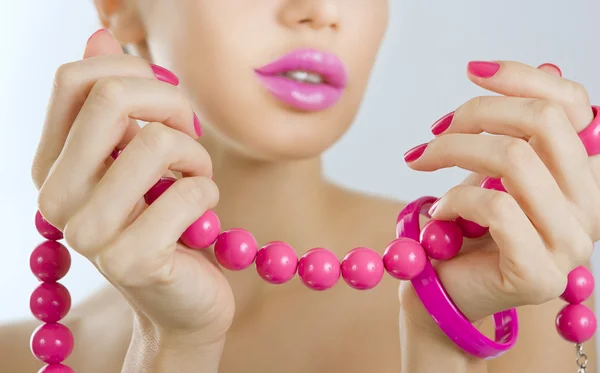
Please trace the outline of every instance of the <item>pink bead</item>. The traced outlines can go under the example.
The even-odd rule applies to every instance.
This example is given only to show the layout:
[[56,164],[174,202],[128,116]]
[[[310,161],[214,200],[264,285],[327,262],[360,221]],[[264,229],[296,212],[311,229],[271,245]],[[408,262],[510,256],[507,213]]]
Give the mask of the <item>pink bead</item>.
[[257,255],[258,245],[252,234],[243,229],[234,228],[220,234],[217,239],[214,246],[214,253],[217,260],[224,268],[231,270],[242,270],[252,265]]
[[35,217],[35,225],[38,231],[42,236],[48,240],[54,240],[52,241],[62,240],[63,236],[62,232],[53,226],[46,220],[44,219],[39,210],[38,210]]
[[577,304],[583,302],[591,296],[594,290],[595,281],[593,276],[587,268],[582,266],[579,266],[570,272],[568,276],[568,281],[566,289],[561,296],[562,299],[571,304]]
[[594,313],[587,307],[581,304],[571,304],[564,307],[559,313],[556,319],[556,327],[559,334],[566,340],[573,343],[582,343],[587,341],[592,338],[596,331],[597,325],[596,319]]
[[69,269],[71,264],[71,257],[68,250],[60,243],[55,241],[45,241],[36,247],[33,251],[30,257],[30,267],[32,272],[40,281],[49,282],[54,282],[59,280],[65,276]]
[[30,345],[31,350],[36,358],[48,364],[57,364],[63,362],[71,353],[73,349],[74,343],[73,335],[67,327],[61,324],[44,324],[36,328],[31,336]]
[[500,178],[496,178],[486,177],[484,179],[480,185],[482,188],[499,191],[506,192],[506,190]]
[[384,267],[382,259],[378,253],[370,248],[359,247],[350,251],[344,258],[341,264],[341,270],[342,276],[346,283],[351,287],[358,290],[366,290],[374,288],[382,279],[384,272]]
[[384,265],[389,274],[396,279],[405,280],[410,280],[421,273],[425,267],[427,259],[425,251],[419,242],[408,238],[401,237],[391,242],[384,251],[383,260]]
[[476,223],[462,218],[463,217],[458,217],[455,222],[457,223],[461,230],[464,237],[471,238],[479,238],[483,236],[488,233],[489,227],[484,227]]
[[115,160],[120,156],[121,152],[123,151],[115,148],[111,153],[110,155],[113,160]]
[[338,258],[329,250],[322,248],[314,248],[305,253],[300,259],[298,265],[298,274],[304,285],[313,290],[325,290],[334,286],[340,278],[340,264]]
[[456,223],[451,221],[431,220],[425,224],[421,232],[420,239],[421,244],[430,257],[437,260],[447,260],[456,256],[462,247],[463,239],[462,231]]
[[295,250],[289,245],[283,242],[277,241],[269,243],[261,248],[258,252],[256,258],[256,269],[261,278],[267,282],[273,284],[282,284],[292,279],[297,272],[298,259]]
[[221,227],[219,218],[213,211],[208,210],[185,231],[181,237],[181,241],[190,248],[195,249],[202,249],[210,247],[216,240],[220,232]]
[[61,364],[50,364],[52,365],[47,365],[42,368],[42,369],[37,372],[39,373],[74,373],[74,371],[69,367],[65,365]]
[[71,307],[71,297],[69,292],[62,284],[54,282],[49,283],[42,283],[34,290],[30,298],[30,308],[32,313],[38,320],[49,323],[55,323],[61,320],[69,311]]
[[149,205],[158,199],[169,187],[175,183],[176,179],[166,177],[162,177],[144,196],[145,202]]

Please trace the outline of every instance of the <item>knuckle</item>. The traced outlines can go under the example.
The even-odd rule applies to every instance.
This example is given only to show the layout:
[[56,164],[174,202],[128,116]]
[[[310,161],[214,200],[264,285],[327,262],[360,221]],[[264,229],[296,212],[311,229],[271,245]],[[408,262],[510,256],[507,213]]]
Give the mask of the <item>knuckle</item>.
[[126,86],[124,80],[119,77],[110,76],[112,77],[104,77],[99,79],[94,85],[90,93],[90,99],[99,101],[104,104],[113,104],[118,102],[125,96]]
[[76,80],[76,76],[78,69],[78,62],[71,62],[62,65],[58,67],[55,73],[54,80],[54,85],[55,89],[58,89],[74,85],[74,81]]
[[91,219],[86,213],[77,213],[65,224],[64,235],[65,240],[71,248],[86,257],[90,258],[100,245],[98,233],[103,231],[102,227],[99,227],[95,220]]
[[567,85],[567,89],[565,90],[566,98],[567,103],[576,104],[583,104],[587,105],[589,102],[589,95],[586,88],[581,84],[577,82],[572,81]]
[[571,241],[571,255],[573,259],[574,264],[573,268],[588,262],[593,252],[594,247],[594,243],[589,235],[585,234],[577,234]]
[[496,220],[496,223],[513,219],[516,211],[520,208],[517,202],[510,194],[498,191],[494,191],[491,196],[488,202],[488,208],[490,212],[490,216]]
[[557,118],[564,118],[564,111],[561,105],[557,102],[550,100],[538,99],[536,100],[532,100],[531,102],[533,114],[533,122],[538,126],[543,128],[548,126],[555,122],[556,122]]
[[526,140],[517,138],[511,137],[508,138],[504,147],[504,163],[508,172],[514,172],[515,169],[518,170],[528,165],[531,158],[534,154],[533,150]]
[[481,109],[484,103],[484,97],[482,96],[477,96],[467,101],[463,106],[456,110],[458,111],[456,112],[461,111],[467,113],[472,113],[476,112]]
[[142,145],[152,152],[166,153],[171,149],[174,143],[173,135],[168,129],[168,128],[160,123],[150,122],[139,132],[139,139]]
[[176,194],[187,204],[191,204],[194,206],[200,206],[205,207],[209,206],[214,198],[211,194],[213,194],[208,182],[203,177],[189,177],[178,180],[173,186]]

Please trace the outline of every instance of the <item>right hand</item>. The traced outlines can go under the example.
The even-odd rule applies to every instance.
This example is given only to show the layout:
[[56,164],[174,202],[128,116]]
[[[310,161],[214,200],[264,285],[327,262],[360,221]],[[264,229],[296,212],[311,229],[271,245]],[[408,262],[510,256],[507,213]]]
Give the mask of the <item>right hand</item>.
[[[159,81],[148,63],[142,59],[124,54],[119,44],[107,31],[96,33],[88,42],[85,54],[88,58],[61,66],[57,72],[41,140],[33,164],[32,175],[39,192],[39,209],[46,220],[63,232],[70,247],[90,260],[101,273],[122,293],[134,310],[138,320],[163,338],[194,336],[195,340],[208,344],[222,340],[232,321],[234,310],[232,290],[210,253],[190,250],[178,241],[183,231],[218,202],[218,189],[211,179],[212,165],[208,152],[195,140],[197,136],[193,123],[194,113],[183,92],[173,85]],[[163,175],[173,175],[171,171],[181,172],[185,176],[177,181],[150,206],[145,204],[143,196]],[[114,163],[109,155],[117,147],[124,150]],[[140,129],[135,119],[146,121],[147,125]]]

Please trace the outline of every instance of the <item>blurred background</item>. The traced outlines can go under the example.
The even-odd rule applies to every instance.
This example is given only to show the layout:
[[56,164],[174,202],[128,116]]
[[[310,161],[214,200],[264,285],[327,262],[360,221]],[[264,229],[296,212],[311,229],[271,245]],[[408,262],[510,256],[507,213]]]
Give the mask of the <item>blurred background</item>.
[[[516,60],[535,66],[550,61],[561,68],[565,77],[583,83],[588,89],[593,103],[600,104],[600,56],[598,19],[600,1],[596,0],[514,0],[492,1],[464,0],[442,1],[392,0],[391,26],[380,54],[364,104],[353,128],[325,157],[325,170],[331,178],[352,188],[407,200],[426,194],[439,196],[463,179],[467,173],[457,168],[430,173],[418,173],[407,168],[402,159],[403,153],[412,146],[432,139],[428,128],[435,120],[475,96],[489,93],[473,85],[466,77],[466,65],[469,60]],[[0,234],[2,238],[2,264],[0,272],[0,322],[21,318],[30,318],[28,303],[30,294],[38,282],[29,271],[28,259],[30,251],[42,240],[35,230],[33,219],[36,208],[36,190],[30,178],[30,167],[40,134],[55,69],[63,63],[80,59],[87,38],[99,27],[92,1],[54,0],[28,0],[14,1],[2,0],[0,15]],[[72,269],[63,281],[77,303],[106,281],[80,256],[74,255]],[[594,255],[595,276],[600,275],[600,255]]]

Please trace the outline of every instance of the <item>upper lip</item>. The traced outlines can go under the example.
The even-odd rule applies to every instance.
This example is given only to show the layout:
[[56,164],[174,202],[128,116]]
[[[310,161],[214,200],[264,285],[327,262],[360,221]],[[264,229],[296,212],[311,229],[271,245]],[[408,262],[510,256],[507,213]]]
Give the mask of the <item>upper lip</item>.
[[258,74],[267,75],[277,75],[296,70],[304,71],[314,73],[321,75],[326,83],[338,88],[345,88],[347,81],[347,74],[346,69],[343,63],[336,55],[329,53],[312,49],[299,49],[289,53],[266,65],[255,70]]

